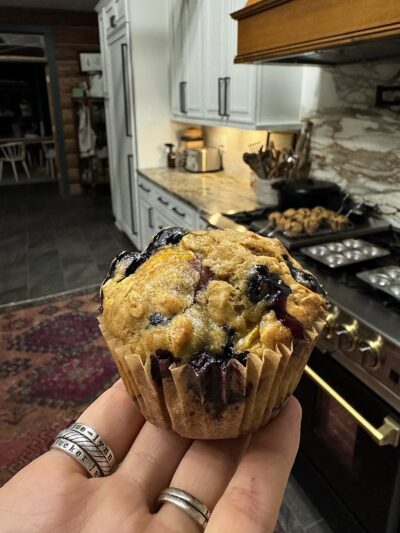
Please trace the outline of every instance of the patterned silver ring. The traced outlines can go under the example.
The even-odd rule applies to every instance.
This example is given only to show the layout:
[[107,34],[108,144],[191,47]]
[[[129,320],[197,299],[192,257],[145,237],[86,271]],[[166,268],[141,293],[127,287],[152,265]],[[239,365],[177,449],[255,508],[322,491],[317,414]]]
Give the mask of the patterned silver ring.
[[162,491],[157,501],[159,508],[164,502],[168,502],[181,509],[193,519],[202,529],[204,531],[208,523],[210,516],[210,512],[206,505],[205,505],[199,500],[187,492],[183,490],[172,487],[170,487]]
[[95,444],[83,434],[77,431],[69,429],[65,429],[60,431],[56,438],[63,438],[78,445],[87,453],[88,453],[101,469],[104,476],[110,475],[111,471],[111,467],[109,462],[104,454],[104,452],[98,448],[99,447]]
[[70,441],[63,438],[56,438],[55,442],[52,444],[51,448],[60,450],[65,453],[71,456],[79,462],[87,471],[92,477],[102,477],[103,475],[102,471],[95,461],[91,458],[89,454],[84,451],[80,446]]
[[111,448],[101,436],[90,426],[83,423],[77,422],[70,425],[69,429],[77,431],[84,435],[86,437],[101,450],[109,463],[111,470],[115,463],[115,456]]

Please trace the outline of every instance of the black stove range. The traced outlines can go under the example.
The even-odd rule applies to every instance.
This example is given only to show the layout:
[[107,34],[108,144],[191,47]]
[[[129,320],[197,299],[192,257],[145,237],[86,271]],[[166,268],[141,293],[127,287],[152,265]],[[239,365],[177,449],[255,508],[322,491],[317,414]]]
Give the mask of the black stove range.
[[[316,491],[316,503],[323,501],[329,502],[325,509],[320,509],[335,532],[400,533],[400,402],[400,301],[388,294],[372,287],[355,275],[360,272],[386,266],[400,266],[400,232],[392,229],[376,232],[375,228],[361,238],[390,251],[390,255],[356,264],[332,269],[301,253],[299,249],[291,248],[290,253],[306,268],[313,272],[325,288],[332,303],[332,308],[327,320],[327,325],[318,342],[296,392],[303,408],[303,420],[300,452],[295,473],[308,491]],[[226,226],[220,220],[219,227],[235,227],[240,231],[245,228],[258,232],[262,220],[266,222],[268,213],[264,210],[257,213],[241,213],[230,216]],[[325,236],[325,242],[338,240],[338,235],[333,234]],[[389,227],[381,221],[381,228]]]

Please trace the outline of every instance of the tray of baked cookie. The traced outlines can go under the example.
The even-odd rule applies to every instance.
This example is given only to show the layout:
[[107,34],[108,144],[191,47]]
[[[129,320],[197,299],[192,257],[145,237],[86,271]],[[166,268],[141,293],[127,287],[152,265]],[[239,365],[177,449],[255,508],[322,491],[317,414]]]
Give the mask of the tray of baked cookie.
[[271,211],[264,216],[252,221],[251,229],[265,236],[274,236],[280,239],[287,248],[292,249],[327,242],[333,240],[360,237],[387,230],[390,226],[387,222],[376,216],[371,216],[362,222],[354,222],[348,216],[337,213],[321,206],[311,208],[288,209],[282,212],[278,211]]
[[383,267],[357,273],[356,276],[374,288],[378,289],[390,295],[400,301],[400,266],[392,265],[387,265]]
[[375,245],[363,240],[351,238],[340,241],[335,241],[307,247],[300,248],[300,251],[306,255],[322,263],[331,268],[335,268],[352,265],[357,263],[390,255],[390,252],[384,248]]

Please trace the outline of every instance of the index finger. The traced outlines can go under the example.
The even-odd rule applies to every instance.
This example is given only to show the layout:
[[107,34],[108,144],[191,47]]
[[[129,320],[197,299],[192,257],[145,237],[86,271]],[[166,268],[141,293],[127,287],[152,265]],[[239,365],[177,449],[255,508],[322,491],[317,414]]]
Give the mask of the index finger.
[[212,513],[207,529],[207,533],[219,533],[224,530],[233,533],[268,533],[274,530],[287,481],[299,446],[301,414],[301,406],[295,398],[291,398],[282,412],[264,428],[253,435],[249,446],[227,488]]

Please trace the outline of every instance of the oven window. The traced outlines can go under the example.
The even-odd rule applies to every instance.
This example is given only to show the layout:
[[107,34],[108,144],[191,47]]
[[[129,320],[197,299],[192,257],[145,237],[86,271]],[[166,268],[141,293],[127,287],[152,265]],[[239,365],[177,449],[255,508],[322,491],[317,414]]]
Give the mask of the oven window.
[[313,430],[319,440],[330,452],[337,460],[337,462],[350,471],[353,465],[354,452],[356,448],[356,439],[358,431],[358,425],[354,418],[339,404],[332,398],[322,391],[318,391],[317,397]]

